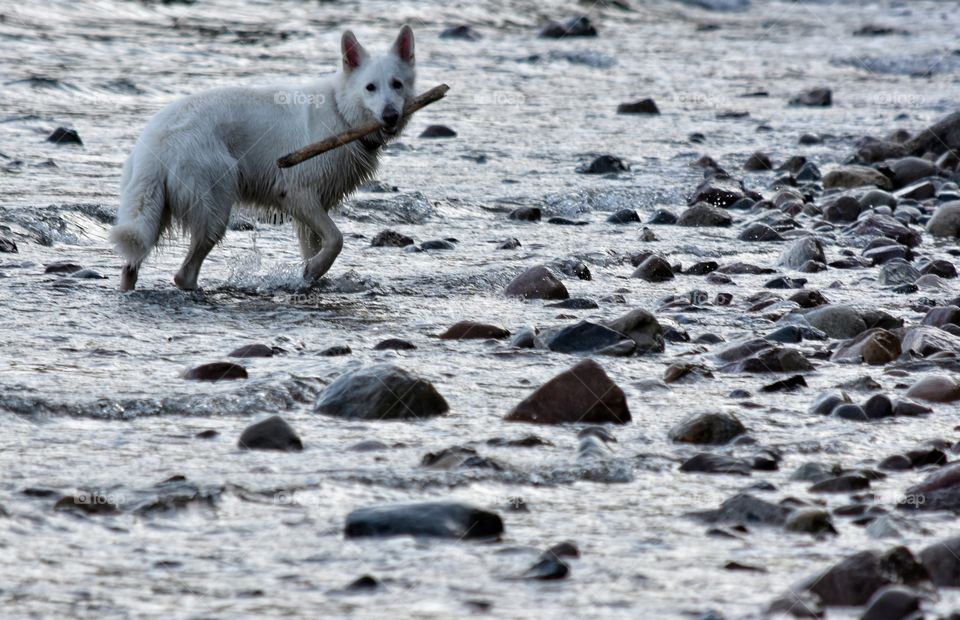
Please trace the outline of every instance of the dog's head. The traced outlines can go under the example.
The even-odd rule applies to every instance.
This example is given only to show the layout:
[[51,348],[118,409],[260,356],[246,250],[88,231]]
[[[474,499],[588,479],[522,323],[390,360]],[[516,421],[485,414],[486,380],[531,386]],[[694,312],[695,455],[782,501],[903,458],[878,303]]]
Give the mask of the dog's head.
[[343,97],[347,101],[340,101],[341,105],[351,112],[350,122],[365,122],[374,120],[385,126],[380,132],[385,141],[399,134],[406,123],[403,112],[406,103],[415,97],[415,76],[414,36],[411,28],[404,24],[389,53],[379,57],[371,57],[358,41],[351,31],[343,32],[341,46],[344,80],[344,86],[338,98]]

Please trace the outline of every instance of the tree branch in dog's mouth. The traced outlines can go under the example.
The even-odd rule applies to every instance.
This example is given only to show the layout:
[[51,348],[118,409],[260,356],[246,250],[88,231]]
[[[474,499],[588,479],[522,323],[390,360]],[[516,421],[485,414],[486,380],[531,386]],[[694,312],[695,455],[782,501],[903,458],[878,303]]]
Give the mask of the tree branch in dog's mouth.
[[[372,122],[311,144],[277,159],[277,165],[281,168],[289,168],[328,151],[345,145],[362,138],[374,132],[379,131],[386,137],[395,137],[397,129],[390,130],[378,122]],[[403,117],[406,118],[422,108],[443,98],[449,89],[449,85],[441,84],[419,95],[403,108]]]

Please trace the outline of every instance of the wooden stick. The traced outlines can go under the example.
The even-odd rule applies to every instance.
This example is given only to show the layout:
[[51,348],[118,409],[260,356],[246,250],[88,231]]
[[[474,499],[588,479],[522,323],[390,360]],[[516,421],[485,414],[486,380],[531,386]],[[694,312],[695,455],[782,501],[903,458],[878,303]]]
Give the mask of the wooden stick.
[[[288,168],[299,164],[311,158],[359,139],[382,128],[382,123],[374,121],[342,133],[311,144],[277,159],[277,165],[281,168]],[[441,84],[417,96],[403,110],[404,118],[428,105],[435,102],[444,97],[449,88],[447,84]]]

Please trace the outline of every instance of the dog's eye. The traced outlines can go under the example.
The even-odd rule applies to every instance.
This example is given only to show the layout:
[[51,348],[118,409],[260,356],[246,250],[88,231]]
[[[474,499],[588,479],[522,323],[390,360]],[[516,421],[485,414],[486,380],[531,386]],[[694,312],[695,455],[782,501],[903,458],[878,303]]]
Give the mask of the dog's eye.
[[398,90],[402,89],[403,85],[401,81],[394,79],[391,84],[391,85],[394,89]]
[[376,85],[372,83],[368,83],[370,84],[367,84],[366,89],[367,91],[372,92],[376,90]]

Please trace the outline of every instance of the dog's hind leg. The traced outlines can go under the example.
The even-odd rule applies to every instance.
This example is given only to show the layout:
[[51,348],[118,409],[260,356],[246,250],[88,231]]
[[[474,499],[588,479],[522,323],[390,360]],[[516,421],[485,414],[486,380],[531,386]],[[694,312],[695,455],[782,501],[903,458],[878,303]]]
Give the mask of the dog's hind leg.
[[191,236],[190,246],[186,257],[174,279],[176,286],[183,290],[196,290],[201,266],[209,253],[222,239],[226,233],[230,214],[234,201],[234,184],[230,174],[216,183],[208,193],[195,199],[192,208],[188,208],[181,216],[181,220]]
[[[342,250],[343,244],[343,236],[326,211],[319,206],[304,213],[307,225],[320,240],[320,250],[313,256],[306,261],[304,272],[304,278],[308,280],[317,280],[328,271]],[[303,250],[303,241],[300,246]]]

